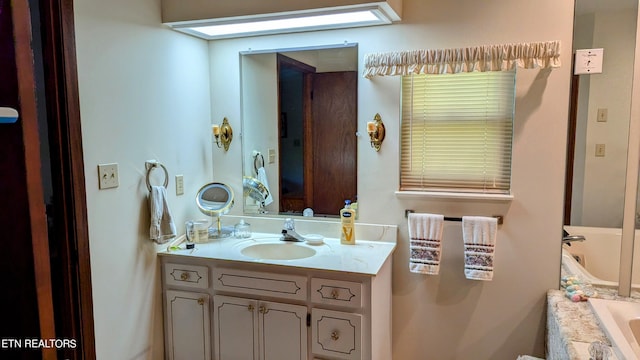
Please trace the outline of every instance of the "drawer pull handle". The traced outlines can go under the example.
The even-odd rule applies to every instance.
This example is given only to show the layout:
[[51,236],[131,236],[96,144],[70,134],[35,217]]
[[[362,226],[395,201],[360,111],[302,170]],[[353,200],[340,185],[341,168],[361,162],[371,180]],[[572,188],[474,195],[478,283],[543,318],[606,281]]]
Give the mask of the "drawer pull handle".
[[253,304],[249,304],[248,307],[247,306],[249,312],[253,312],[255,308]]
[[188,280],[189,277],[189,273],[187,272],[182,272],[180,276],[181,280],[184,281]]
[[268,311],[264,305],[261,305],[259,308],[259,312],[262,314],[266,314]]
[[336,289],[334,289],[332,290],[330,295],[332,299],[337,299],[339,295],[339,291]]
[[333,331],[331,334],[331,338],[332,340],[337,341],[339,338],[339,333],[337,331]]
[[197,302],[199,305],[203,305],[204,304],[204,300],[203,298],[199,298],[197,301]]

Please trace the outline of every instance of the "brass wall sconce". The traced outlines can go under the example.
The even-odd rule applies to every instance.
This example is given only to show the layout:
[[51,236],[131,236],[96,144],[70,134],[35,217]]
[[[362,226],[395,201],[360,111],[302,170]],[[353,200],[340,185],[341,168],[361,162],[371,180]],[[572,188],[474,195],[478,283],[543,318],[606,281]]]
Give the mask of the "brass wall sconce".
[[224,147],[225,152],[226,150],[227,152],[232,141],[233,136],[233,132],[231,127],[226,117],[224,118],[221,126],[215,125],[212,126],[212,131],[215,138],[215,142],[218,148]]
[[385,127],[383,123],[379,114],[375,114],[373,121],[367,122],[367,131],[370,137],[370,142],[371,146],[376,150],[374,151],[379,151],[383,141],[385,137]]

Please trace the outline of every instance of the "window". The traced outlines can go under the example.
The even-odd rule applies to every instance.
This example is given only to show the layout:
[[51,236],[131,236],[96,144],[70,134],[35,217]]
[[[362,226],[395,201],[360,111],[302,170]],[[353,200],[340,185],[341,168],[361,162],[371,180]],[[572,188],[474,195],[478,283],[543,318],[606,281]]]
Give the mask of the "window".
[[515,71],[494,71],[436,75],[419,75],[403,76],[402,82],[401,174],[400,191],[437,191],[500,194],[510,194],[511,156],[515,94]]

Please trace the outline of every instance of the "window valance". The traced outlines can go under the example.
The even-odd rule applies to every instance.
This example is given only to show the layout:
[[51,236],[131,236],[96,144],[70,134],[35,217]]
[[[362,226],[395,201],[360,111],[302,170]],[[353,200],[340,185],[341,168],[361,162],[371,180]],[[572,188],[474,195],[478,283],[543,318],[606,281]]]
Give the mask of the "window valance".
[[516,67],[528,69],[539,68],[554,68],[560,66],[560,41],[480,46],[476,47],[448,49],[418,50],[397,52],[367,54],[364,59],[365,65],[364,77],[404,75],[419,74],[439,74],[483,71],[496,71],[511,70]]

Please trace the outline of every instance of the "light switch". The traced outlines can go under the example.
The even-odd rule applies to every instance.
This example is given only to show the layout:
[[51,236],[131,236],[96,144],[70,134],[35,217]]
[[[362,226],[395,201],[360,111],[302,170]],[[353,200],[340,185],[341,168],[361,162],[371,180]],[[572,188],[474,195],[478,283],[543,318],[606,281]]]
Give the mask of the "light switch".
[[597,111],[597,122],[606,122],[608,119],[608,109],[606,108],[599,108]]
[[574,75],[587,74],[593,74],[602,73],[604,48],[599,48],[597,49],[584,49],[576,50],[575,54],[574,71]]
[[597,157],[604,157],[605,155],[605,144],[596,144],[595,155]]
[[115,188],[119,186],[118,163],[112,163],[110,164],[99,164],[98,167],[99,185],[99,189]]

